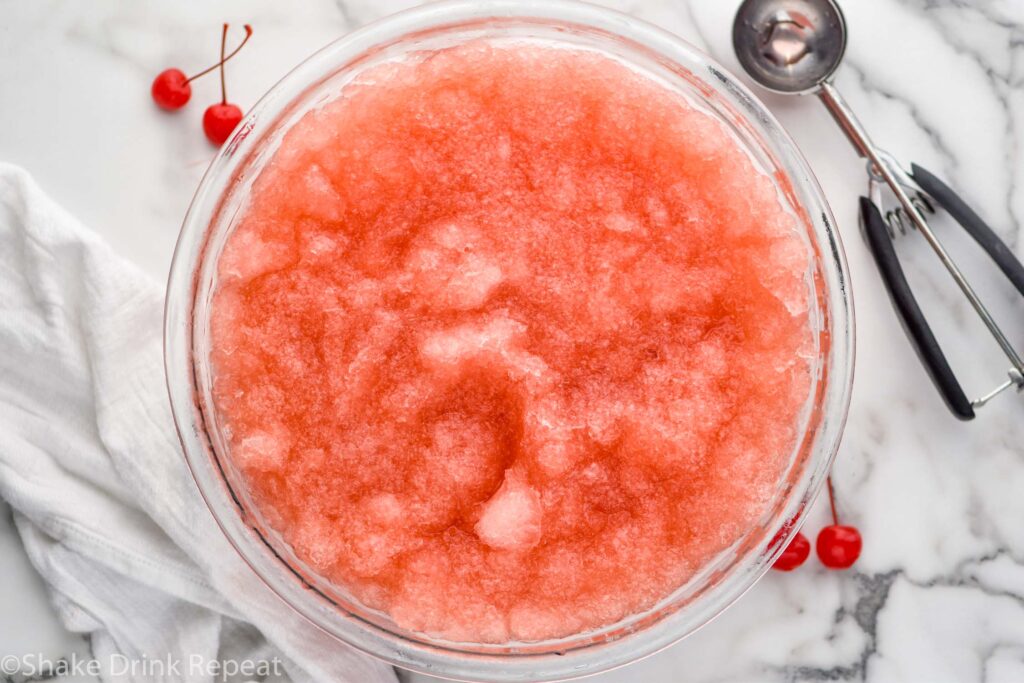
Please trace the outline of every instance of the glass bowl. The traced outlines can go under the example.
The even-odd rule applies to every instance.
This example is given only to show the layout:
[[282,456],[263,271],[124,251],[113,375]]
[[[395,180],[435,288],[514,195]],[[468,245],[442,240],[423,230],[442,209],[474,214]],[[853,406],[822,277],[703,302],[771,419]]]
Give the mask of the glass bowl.
[[[201,183],[185,219],[171,269],[165,312],[165,363],[172,408],[189,467],[209,508],[231,543],[266,584],[306,619],[343,642],[398,666],[448,678],[479,681],[541,681],[572,678],[611,669],[654,653],[700,628],[734,601],[770,567],[821,487],[838,446],[848,407],[853,367],[853,316],[844,254],[825,198],[801,154],[775,119],[748,90],[716,62],[675,36],[624,14],[568,0],[457,0],[427,5],[392,16],[343,37],[312,56],[284,78],[253,108],[214,160]],[[209,309],[217,281],[215,263],[246,201],[248,189],[287,131],[303,114],[330,99],[361,71],[416,51],[441,48],[480,38],[505,42],[528,42],[598,51],[661,82],[725,124],[757,166],[775,182],[780,201],[796,216],[811,257],[807,274],[811,324],[816,331],[817,355],[812,364],[814,387],[800,418],[801,424],[787,470],[759,523],[679,588],[646,611],[593,631],[542,642],[491,644],[449,642],[399,628],[385,614],[365,608],[305,566],[260,515],[229,458],[212,408]]]

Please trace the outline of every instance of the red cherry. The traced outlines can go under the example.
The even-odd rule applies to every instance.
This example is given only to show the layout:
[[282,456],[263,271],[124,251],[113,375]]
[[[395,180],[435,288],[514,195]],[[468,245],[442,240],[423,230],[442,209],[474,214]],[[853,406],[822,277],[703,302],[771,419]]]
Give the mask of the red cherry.
[[186,76],[180,69],[170,68],[163,71],[154,79],[151,89],[151,94],[157,105],[166,110],[172,111],[182,108],[191,98],[191,89],[190,82],[220,67],[237,54],[248,41],[252,34],[252,29],[250,25],[244,25],[246,36],[236,49],[225,57],[224,50],[224,41],[228,27],[225,23],[222,36],[221,58],[218,63],[190,77]]
[[[228,57],[224,57],[228,24],[224,24],[222,35],[221,52],[221,60],[219,64],[222,98],[221,103],[212,105],[205,111],[203,119],[203,128],[208,139],[215,145],[221,145],[227,140],[242,118],[242,111],[236,105],[228,103],[226,92],[225,63],[241,46]],[[246,24],[246,41],[251,34],[251,28]]]
[[154,80],[151,89],[152,96],[157,105],[166,110],[175,110],[184,106],[189,100],[191,96],[191,88],[189,80],[181,70],[174,68],[163,70]]
[[233,104],[219,103],[206,108],[203,118],[203,128],[207,138],[215,145],[222,145],[228,138],[242,119],[243,114],[239,107]]
[[793,536],[788,545],[781,555],[777,558],[772,567],[774,569],[782,571],[791,571],[804,563],[809,556],[811,546],[809,541],[806,536],[799,532]]
[[852,566],[859,557],[862,549],[862,538],[858,530],[852,526],[839,525],[834,489],[830,475],[827,479],[827,485],[833,524],[825,527],[819,533],[816,540],[816,552],[823,565],[831,569],[846,569]]
[[852,566],[859,557],[862,549],[862,538],[856,527],[839,525],[829,525],[820,531],[816,541],[816,552],[822,564],[831,569],[846,569]]

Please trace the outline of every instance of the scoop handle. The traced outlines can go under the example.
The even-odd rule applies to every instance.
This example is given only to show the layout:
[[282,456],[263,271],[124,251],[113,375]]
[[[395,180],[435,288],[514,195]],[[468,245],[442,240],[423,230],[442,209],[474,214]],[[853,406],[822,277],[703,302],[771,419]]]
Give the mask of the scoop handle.
[[913,178],[921,188],[943,208],[979,245],[991,258],[1020,293],[1024,296],[1024,267],[1009,248],[977,213],[972,209],[947,185],[933,174],[916,164],[912,164],[911,169]]
[[861,221],[868,244],[896,311],[907,334],[936,387],[953,414],[961,420],[972,420],[975,416],[974,409],[953,372],[912,292],[896,253],[883,218],[877,206],[868,198],[860,197]]

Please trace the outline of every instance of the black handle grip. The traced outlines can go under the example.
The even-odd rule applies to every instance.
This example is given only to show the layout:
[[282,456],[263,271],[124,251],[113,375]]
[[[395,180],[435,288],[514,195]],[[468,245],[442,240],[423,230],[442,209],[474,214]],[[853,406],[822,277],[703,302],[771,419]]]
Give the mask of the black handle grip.
[[977,213],[970,208],[951,188],[927,170],[912,163],[912,176],[919,186],[956,220],[988,254],[1020,293],[1024,296],[1024,267],[1007,246]]
[[868,198],[860,197],[860,208],[862,224],[868,244],[902,324],[932,380],[950,409],[959,419],[968,420],[975,418],[974,409],[953,372],[917,302],[907,281],[879,209]]

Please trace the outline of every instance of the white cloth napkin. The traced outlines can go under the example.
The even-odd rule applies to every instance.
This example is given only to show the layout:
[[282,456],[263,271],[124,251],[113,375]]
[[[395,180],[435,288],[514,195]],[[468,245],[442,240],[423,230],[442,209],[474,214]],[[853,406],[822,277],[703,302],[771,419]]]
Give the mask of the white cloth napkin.
[[[32,562],[46,580],[62,622],[73,631],[88,634],[106,681],[221,681],[200,663],[281,659],[284,676],[296,680],[372,683],[397,680],[393,669],[340,644],[303,620],[265,587],[229,545],[201,499],[185,463],[169,409],[162,364],[162,287],[118,256],[43,194],[24,171],[0,162],[0,495],[14,507],[16,524]],[[143,661],[147,658],[181,662],[180,671],[154,677],[152,670],[121,674],[125,661]]]

